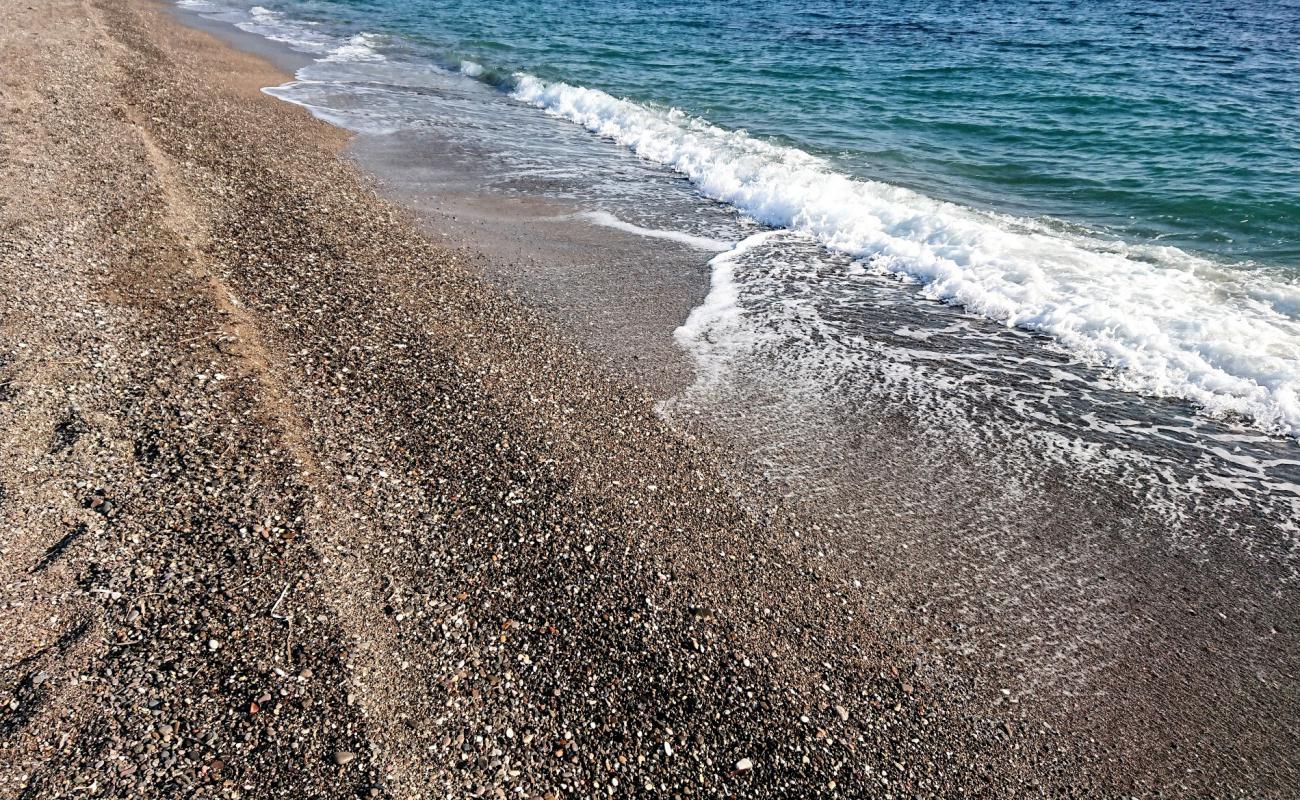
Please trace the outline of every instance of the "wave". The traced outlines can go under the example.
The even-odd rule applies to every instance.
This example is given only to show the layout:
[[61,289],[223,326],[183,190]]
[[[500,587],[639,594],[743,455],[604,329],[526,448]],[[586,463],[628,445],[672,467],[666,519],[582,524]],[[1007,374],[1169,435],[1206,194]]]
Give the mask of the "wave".
[[[924,298],[958,305],[997,322],[1050,335],[1063,347],[1090,361],[1113,368],[1125,389],[1192,400],[1212,414],[1239,414],[1272,432],[1300,436],[1300,287],[1280,274],[1244,265],[1228,267],[1172,247],[1126,244],[1051,223],[984,212],[933,199],[907,189],[840,173],[824,160],[803,151],[753,138],[742,130],[727,130],[675,109],[663,109],[611,96],[605,92],[517,73],[511,94],[517,99],[572,122],[686,176],[705,197],[730,204],[761,223],[806,234],[828,248],[851,256],[868,268],[914,284]],[[714,259],[714,270],[731,270],[731,259]],[[683,331],[687,335],[704,324],[698,317]],[[725,290],[729,277],[714,285]]]
[[382,37],[375,34],[363,32],[350,38],[343,44],[330,50],[322,60],[326,62],[353,62],[364,61],[373,62],[383,61],[387,59],[374,48],[382,42]]
[[[253,6],[245,12],[247,18],[233,23],[239,29],[285,45],[298,51],[315,55],[326,55],[340,44],[336,38],[317,30],[309,23],[291,19],[279,12],[260,6]],[[229,8],[215,4],[210,4],[213,9],[224,9],[229,14]]]

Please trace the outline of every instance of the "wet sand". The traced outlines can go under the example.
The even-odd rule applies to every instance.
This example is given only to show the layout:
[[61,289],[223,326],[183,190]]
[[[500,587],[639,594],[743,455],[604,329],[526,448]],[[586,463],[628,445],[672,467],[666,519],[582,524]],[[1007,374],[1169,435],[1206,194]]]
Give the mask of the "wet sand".
[[504,291],[514,293],[576,339],[605,370],[639,386],[656,398],[672,397],[691,383],[694,368],[671,334],[708,292],[707,256],[690,247],[597,226],[579,216],[584,209],[578,204],[526,194],[506,196],[475,191],[473,171],[456,170],[446,150],[430,149],[425,141],[403,141],[401,136],[359,137],[352,141],[344,154],[376,178],[381,194],[413,212],[430,238],[463,246],[475,257],[474,269]]
[[[787,486],[754,478],[704,440],[666,426],[652,405],[689,379],[668,335],[708,280],[665,243],[662,263],[611,279],[610,264],[635,268],[646,244],[610,231],[550,221],[571,211],[519,201],[514,208],[442,189],[420,201],[420,179],[385,191],[421,208],[421,218],[391,204],[344,158],[345,134],[257,91],[286,78],[275,66],[174,23],[168,10],[129,0],[62,0],[19,11],[2,36],[4,82],[0,289],[0,603],[10,614],[0,644],[0,797],[123,796],[1110,796],[1130,793],[1287,796],[1295,784],[1293,674],[1222,688],[1211,705],[1257,695],[1277,713],[1248,731],[1233,720],[1186,755],[1164,755],[1141,740],[1162,680],[1183,707],[1206,687],[1174,675],[1134,681],[1141,693],[1102,704],[1115,715],[1053,730],[1031,702],[1003,702],[1004,656],[952,657],[936,631],[962,620],[963,582],[944,580],[962,530],[934,508],[903,521],[885,505],[845,527],[782,502]],[[1063,515],[1048,544],[1068,544],[1082,566],[1122,529],[1071,540],[1077,516]],[[912,478],[920,486],[935,476],[914,452]],[[1182,770],[1208,753],[1214,769]],[[1117,736],[1088,738],[1117,719]],[[1172,626],[1186,633],[1218,617]],[[896,448],[912,440],[895,424]],[[532,236],[559,223],[562,236]]]

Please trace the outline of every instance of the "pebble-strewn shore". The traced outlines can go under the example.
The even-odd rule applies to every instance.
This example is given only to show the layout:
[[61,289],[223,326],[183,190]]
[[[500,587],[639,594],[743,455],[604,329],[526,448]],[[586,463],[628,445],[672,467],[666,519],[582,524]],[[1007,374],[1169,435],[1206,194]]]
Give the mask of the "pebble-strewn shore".
[[728,488],[711,456],[662,426],[643,395],[608,378],[519,303],[486,287],[464,267],[468,254],[431,246],[336,155],[342,134],[256,91],[278,78],[266,65],[173,22],[164,10],[132,0],[50,0],[7,7],[0,47],[0,797],[247,797],[936,796],[1089,793],[1102,765],[1007,708],[979,707],[965,695],[996,693],[978,677],[919,670],[914,646],[825,567],[818,532]]

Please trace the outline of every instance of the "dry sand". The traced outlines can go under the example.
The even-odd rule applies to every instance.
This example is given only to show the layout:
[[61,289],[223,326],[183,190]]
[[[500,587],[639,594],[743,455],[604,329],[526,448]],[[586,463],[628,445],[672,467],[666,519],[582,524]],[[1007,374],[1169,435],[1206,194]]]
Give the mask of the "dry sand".
[[0,30],[0,721],[0,797],[423,797],[1096,795],[1122,793],[1129,778],[1098,749],[1044,729],[1006,706],[996,715],[969,699],[990,693],[981,676],[918,673],[917,645],[883,629],[863,594],[825,568],[831,539],[763,498],[730,486],[717,458],[662,425],[645,393],[622,384],[521,303],[490,288],[466,266],[473,255],[433,245],[338,155],[344,134],[256,91],[284,76],[139,0],[17,2]]

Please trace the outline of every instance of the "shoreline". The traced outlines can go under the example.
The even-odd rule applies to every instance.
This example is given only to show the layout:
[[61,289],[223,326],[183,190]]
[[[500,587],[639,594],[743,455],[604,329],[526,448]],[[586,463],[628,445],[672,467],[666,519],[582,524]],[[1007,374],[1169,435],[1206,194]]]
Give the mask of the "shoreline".
[[[749,796],[974,795],[1285,791],[1295,771],[1275,730],[1254,728],[1240,744],[1284,757],[1226,773],[1215,767],[1154,783],[1154,761],[1126,762],[1135,743],[1089,742],[1016,703],[1001,704],[994,658],[952,659],[917,619],[930,611],[886,602],[854,579],[900,568],[887,560],[858,563],[853,538],[776,500],[772,487],[735,476],[726,455],[664,423],[638,383],[664,398],[685,380],[670,345],[640,365],[613,344],[652,331],[664,315],[615,319],[571,306],[610,263],[583,259],[591,248],[616,249],[622,235],[590,227],[513,277],[527,284],[579,266],[590,271],[555,300],[510,289],[514,263],[499,208],[465,219],[463,197],[441,212],[366,174],[352,137],[259,90],[284,79],[285,62],[180,25],[174,9],[135,0],[61,1],[40,19],[28,9],[5,42],[6,63],[32,62],[4,119],[7,160],[0,261],[14,278],[2,294],[0,523],[5,524],[3,602],[19,619],[0,639],[1,697],[17,703],[0,723],[0,797],[71,795],[93,782],[103,795],[477,796]],[[701,282],[662,268],[633,285],[600,287],[692,307]],[[874,518],[867,529],[887,540],[896,522]],[[542,228],[561,209],[526,210]],[[500,249],[475,250],[475,229]]]
[[307,56],[257,34],[245,31],[228,22],[209,18],[198,12],[177,4],[172,0],[157,0],[159,8],[172,17],[183,26],[201,31],[237,50],[267,63],[279,77],[290,80],[297,70],[312,63],[312,59]]
[[[502,166],[480,170],[461,162],[511,164],[512,141],[465,148],[452,122],[448,131],[357,134],[345,152],[392,189],[387,196],[414,212],[430,234],[475,253],[475,270],[534,305],[604,367],[652,388],[669,425],[721,451],[730,483],[781,499],[805,530],[818,523],[819,572],[845,587],[875,623],[870,636],[915,648],[915,668],[962,699],[965,713],[994,719],[1010,713],[1029,727],[1043,725],[1112,765],[1102,783],[1153,792],[1173,785],[1208,792],[1285,783],[1300,737],[1297,721],[1275,711],[1297,703],[1296,575],[1292,518],[1297,501],[1294,444],[1271,443],[1198,416],[1190,404],[1124,392],[1101,371],[1060,355],[1035,334],[999,328],[950,306],[917,300],[891,280],[845,284],[839,296],[858,298],[847,313],[833,305],[813,312],[837,320],[836,335],[866,342],[853,369],[828,385],[800,374],[783,376],[781,359],[741,353],[714,385],[665,380],[656,365],[680,360],[663,313],[610,321],[593,312],[653,297],[638,310],[698,296],[700,256],[673,264],[662,241],[614,255],[620,237],[580,224],[553,231],[555,215],[590,209],[555,201],[544,174],[504,180]],[[636,157],[564,121],[500,109],[499,118],[462,101],[448,107],[477,121],[494,120],[514,138],[585,139],[613,154],[602,164],[620,175]],[[967,395],[894,380],[918,358],[937,367],[938,382],[972,386]],[[471,80],[437,85],[458,99],[501,105],[502,97]],[[650,279],[632,287],[618,281],[640,259]],[[809,403],[798,394],[807,384],[831,390]],[[658,342],[658,356],[631,362],[649,342]],[[1255,459],[1255,468],[1233,472],[1235,456]],[[874,382],[887,388],[879,394],[853,390]],[[762,275],[772,263],[754,262],[748,272]],[[799,257],[787,247],[775,258]]]
[[3,602],[15,613],[0,640],[8,712],[0,729],[0,795],[385,796],[728,792],[752,796],[859,794],[887,785],[900,792],[1005,794],[1034,780],[1074,786],[1082,772],[1061,769],[1017,719],[965,718],[879,630],[844,585],[819,575],[819,543],[810,531],[797,539],[778,508],[754,508],[720,477],[717,463],[659,422],[644,396],[603,375],[531,313],[467,272],[465,254],[432,246],[335,156],[344,134],[256,91],[275,73],[147,4],[64,2],[19,12],[5,43],[5,63],[27,62],[6,117],[6,176],[4,317]]

